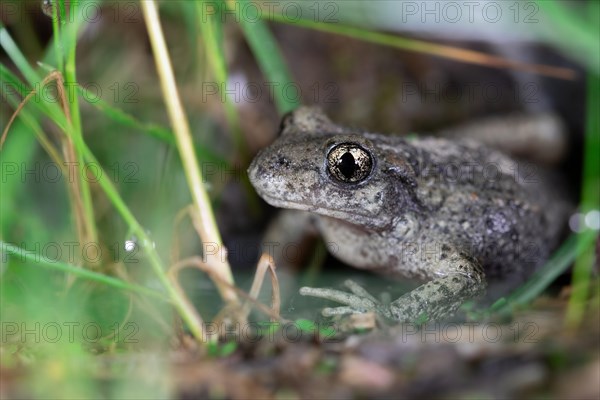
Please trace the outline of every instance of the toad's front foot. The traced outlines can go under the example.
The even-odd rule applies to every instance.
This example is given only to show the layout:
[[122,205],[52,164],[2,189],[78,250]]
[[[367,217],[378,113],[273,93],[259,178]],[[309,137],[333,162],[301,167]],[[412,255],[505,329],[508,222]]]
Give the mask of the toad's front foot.
[[322,298],[344,304],[344,306],[333,308],[326,308],[321,312],[325,316],[329,316],[359,313],[374,312],[387,318],[401,322],[412,322],[442,319],[453,315],[464,301],[477,297],[485,291],[485,281],[477,269],[471,269],[468,274],[464,268],[461,273],[457,273],[435,279],[422,285],[387,305],[378,300],[363,288],[351,280],[344,281],[344,285],[349,289],[351,293],[339,290],[304,287],[300,289],[300,294]]
[[301,295],[321,298],[337,302],[346,305],[344,306],[322,309],[322,315],[329,317],[337,315],[345,315],[349,314],[373,312],[388,318],[392,318],[392,314],[388,305],[384,305],[377,299],[369,293],[362,287],[352,280],[347,280],[343,283],[350,292],[334,289],[303,287],[299,290]]

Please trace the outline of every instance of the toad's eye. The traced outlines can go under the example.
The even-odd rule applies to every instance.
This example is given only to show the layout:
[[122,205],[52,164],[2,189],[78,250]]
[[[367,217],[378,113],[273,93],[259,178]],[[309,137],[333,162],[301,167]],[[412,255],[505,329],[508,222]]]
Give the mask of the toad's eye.
[[329,173],[336,179],[341,182],[348,183],[358,183],[366,179],[369,175],[373,166],[373,161],[369,152],[357,144],[351,143],[343,143],[337,145],[330,150],[327,156],[327,165]]

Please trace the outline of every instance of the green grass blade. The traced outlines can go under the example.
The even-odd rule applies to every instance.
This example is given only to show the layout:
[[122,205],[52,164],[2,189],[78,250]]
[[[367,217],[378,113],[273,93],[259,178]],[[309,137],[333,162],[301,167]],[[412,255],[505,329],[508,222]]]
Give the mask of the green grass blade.
[[[13,94],[15,90],[21,97],[25,97],[29,93],[31,89],[6,67],[4,64],[0,63],[0,80],[3,84],[2,88],[5,95]],[[12,93],[8,91],[9,87]]]
[[34,85],[35,83],[41,81],[37,73],[29,64],[27,60],[18,47],[8,32],[0,22],[0,47],[2,47],[16,67],[23,75],[30,85]]
[[250,0],[240,0],[241,6],[236,7],[231,0],[226,1],[228,7],[232,12],[236,12],[236,16],[252,51],[257,60],[262,72],[266,78],[271,84],[276,85],[274,89],[274,98],[277,109],[280,115],[282,115],[294,109],[300,105],[300,98],[288,97],[286,87],[295,86],[288,68],[275,40],[268,28],[265,21],[258,19],[254,20],[245,15],[241,15],[241,10],[248,8],[243,6]]
[[28,262],[43,267],[62,272],[110,286],[114,288],[126,290],[153,297],[165,301],[169,301],[166,297],[164,293],[135,284],[129,283],[120,279],[95,272],[65,263],[47,258],[39,254],[33,253],[6,242],[0,240],[0,247],[2,255],[2,263],[6,260],[10,261],[10,255],[24,262]]
[[[111,105],[103,99],[97,98],[90,102],[92,96],[84,95],[85,88],[77,86],[79,96],[91,106],[95,108],[109,119],[125,127],[135,129],[164,142],[172,146],[176,145],[175,139],[171,130],[155,123],[145,123],[140,121],[130,114],[118,108]],[[201,158],[205,161],[211,162],[220,163],[228,167],[229,165],[225,159],[201,146],[197,146],[196,151]]]
[[563,79],[574,79],[576,75],[573,69],[536,64],[530,64],[511,60],[501,57],[472,50],[425,41],[401,37],[396,35],[366,30],[362,28],[340,24],[327,23],[300,18],[292,20],[276,13],[268,13],[267,17],[274,21],[330,33],[337,34],[368,42],[404,50],[412,51],[445,58],[467,63],[494,68],[508,68]]
[[490,307],[489,311],[493,313],[503,314],[510,313],[513,308],[528,304],[544,292],[556,278],[567,270],[572,264],[578,255],[594,242],[596,235],[592,232],[588,231],[580,236],[575,235],[571,235],[555,253],[552,258],[523,285],[507,297],[499,300]]
[[[36,150],[36,142],[32,135],[22,134],[25,129],[23,125],[27,123],[23,119],[23,124],[19,122],[15,124],[15,130],[17,134],[12,140],[5,144],[4,148],[0,153],[0,168],[2,168],[2,180],[0,192],[0,239],[5,238],[17,231],[16,226],[25,227],[20,229],[25,232],[32,232],[31,236],[35,236],[35,240],[40,240],[39,237],[43,237],[45,227],[37,229],[41,224],[35,224],[35,217],[23,217],[22,208],[28,199],[28,195],[18,173],[12,174],[10,170],[10,166],[16,166],[22,163],[31,163],[35,156]],[[32,121],[36,119],[28,115],[25,117]]]
[[[71,117],[71,122],[73,130],[71,138],[77,151],[75,155],[77,159],[79,172],[78,177],[78,187],[80,192],[83,209],[84,230],[85,234],[79,239],[96,243],[98,239],[98,235],[95,218],[90,185],[86,176],[84,160],[82,154],[83,135],[79,105],[79,96],[66,96]],[[65,25],[60,24],[63,28],[54,32],[54,35],[63,35],[66,40],[65,50],[67,57],[63,73],[65,84],[67,88],[77,86],[76,67],[76,57],[77,37],[78,31],[84,20],[83,16],[79,14],[78,2],[71,1],[69,15],[76,16],[73,21]]]
[[[196,14],[202,37],[212,71],[214,77],[219,88],[225,88],[228,80],[228,74],[224,52],[221,43],[221,34],[222,24],[219,22],[221,17],[221,11],[220,3],[208,2],[204,0],[200,2],[196,2]],[[247,149],[241,131],[237,109],[229,96],[224,96],[224,103],[227,120],[231,130],[236,148],[242,159],[248,158]],[[210,5],[217,8],[214,14],[209,14],[205,13],[206,8]]]
[[[139,130],[153,137],[171,145],[175,145],[175,140],[172,133],[169,129],[163,127],[156,124],[148,123],[144,123],[136,119],[136,118],[120,109],[110,105],[109,103],[101,99],[96,99],[93,102],[88,100],[88,104],[95,108],[109,119],[125,127]],[[85,89],[78,87],[80,95]],[[86,95],[81,97],[85,99]]]
[[590,1],[588,5],[589,11],[586,15],[592,18],[588,20],[581,15],[576,14],[571,7],[562,2],[554,0],[536,0],[536,4],[548,20],[547,23],[552,25],[552,30],[557,33],[552,38],[562,51],[571,55],[581,63],[596,71],[600,68],[600,47],[597,40],[600,36],[600,27],[598,24],[598,1]]
[[[56,4],[52,4],[52,26],[54,34],[53,35],[53,41],[55,58],[57,67],[59,71],[64,71],[64,57],[62,45],[59,34],[60,30],[59,21],[61,21],[61,13],[58,8]],[[61,2],[61,6],[64,10],[64,2]]]
[[[600,76],[590,71],[588,75],[587,102],[587,115],[584,154],[583,176],[581,200],[579,211],[584,216],[593,211],[599,212],[600,207],[600,115],[598,111],[600,107]],[[589,293],[595,255],[594,243],[590,243],[582,252],[575,262],[572,277],[572,292],[567,309],[566,322],[568,326],[575,327],[583,320]],[[582,245],[586,245],[584,235],[590,231],[584,222],[580,220],[580,227],[585,230],[579,234]],[[596,230],[596,238],[598,234]]]

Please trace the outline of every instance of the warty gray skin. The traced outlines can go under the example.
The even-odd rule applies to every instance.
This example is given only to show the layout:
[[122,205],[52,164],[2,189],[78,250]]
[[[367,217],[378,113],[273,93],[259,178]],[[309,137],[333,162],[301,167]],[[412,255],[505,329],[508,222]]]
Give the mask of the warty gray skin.
[[[318,226],[334,255],[349,265],[382,273],[423,280],[424,284],[388,305],[383,304],[354,283],[345,282],[351,293],[328,289],[302,288],[300,293],[341,302],[347,306],[324,310],[327,315],[374,310],[387,317],[400,321],[413,321],[419,318],[439,319],[452,314],[464,301],[484,294],[488,283],[501,287],[501,293],[523,282],[533,270],[547,259],[557,241],[569,207],[546,179],[546,173],[532,164],[519,163],[501,153],[474,141],[425,137],[412,139],[374,134],[333,124],[318,108],[301,107],[283,119],[280,137],[256,156],[248,170],[250,180],[260,196],[273,206],[308,211],[318,215]],[[366,176],[353,183],[340,180],[329,166],[327,156],[339,144],[349,144],[370,156],[371,165]],[[338,166],[358,159],[345,155],[346,163],[338,160]],[[346,168],[349,177],[354,170]]]

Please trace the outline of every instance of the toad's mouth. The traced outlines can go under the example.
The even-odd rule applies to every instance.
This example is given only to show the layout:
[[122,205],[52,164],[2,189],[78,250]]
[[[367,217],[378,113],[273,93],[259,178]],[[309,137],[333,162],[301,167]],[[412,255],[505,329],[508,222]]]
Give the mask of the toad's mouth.
[[266,193],[260,193],[260,195],[266,202],[274,207],[304,211],[340,221],[342,223],[354,226],[378,230],[387,227],[390,223],[390,219],[384,219],[379,215],[375,215],[372,213],[362,213],[356,208],[351,211],[347,211],[336,209],[318,204],[307,204],[290,200],[283,199],[280,197],[273,196]]

